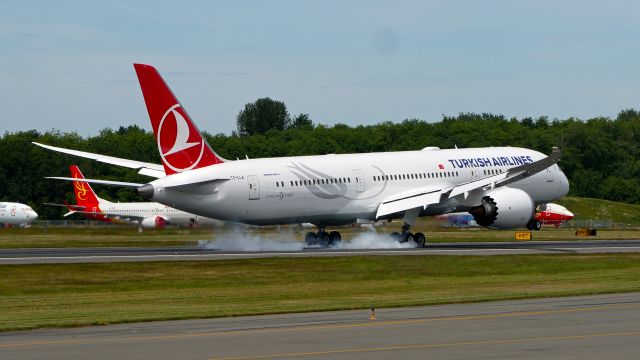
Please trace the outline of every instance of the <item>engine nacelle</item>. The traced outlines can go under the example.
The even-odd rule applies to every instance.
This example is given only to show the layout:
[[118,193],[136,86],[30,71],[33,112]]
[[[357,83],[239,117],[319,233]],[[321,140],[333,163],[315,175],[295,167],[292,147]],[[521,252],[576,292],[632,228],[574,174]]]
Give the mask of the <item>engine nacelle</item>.
[[489,192],[482,200],[482,204],[474,208],[469,211],[479,225],[495,229],[506,229],[522,227],[526,225],[534,216],[535,207],[533,199],[525,192],[519,189],[505,187]]
[[142,227],[147,228],[164,228],[167,223],[167,221],[164,217],[160,216],[155,216],[157,217],[147,217],[143,219],[141,223]]

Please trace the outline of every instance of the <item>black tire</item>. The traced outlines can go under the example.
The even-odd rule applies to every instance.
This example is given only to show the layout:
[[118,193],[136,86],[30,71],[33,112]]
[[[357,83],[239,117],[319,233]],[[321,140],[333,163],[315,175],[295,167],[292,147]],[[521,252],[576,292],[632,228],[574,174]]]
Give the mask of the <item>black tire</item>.
[[542,225],[541,221],[535,221],[533,224],[533,228],[538,231],[541,229]]
[[329,234],[329,245],[332,246],[333,246],[341,242],[341,234],[337,231],[331,231]]
[[418,246],[419,247],[424,247],[426,244],[426,238],[424,234],[420,232],[417,233],[413,235],[415,236],[413,237],[414,241]]
[[412,233],[408,232],[405,232],[401,234],[398,241],[402,243],[411,242],[409,241],[414,241],[414,236]]
[[399,241],[400,237],[400,233],[398,232],[392,232],[390,235],[392,239],[397,240],[395,241]]
[[533,230],[534,226],[533,224],[533,220],[529,221],[526,225],[526,228],[529,230]]
[[317,237],[316,233],[312,232],[308,232],[305,236],[305,242],[307,246],[315,245],[317,242]]
[[318,232],[317,237],[317,244],[318,244],[323,247],[327,247],[328,246],[330,242],[330,238],[329,233],[322,231],[324,232]]

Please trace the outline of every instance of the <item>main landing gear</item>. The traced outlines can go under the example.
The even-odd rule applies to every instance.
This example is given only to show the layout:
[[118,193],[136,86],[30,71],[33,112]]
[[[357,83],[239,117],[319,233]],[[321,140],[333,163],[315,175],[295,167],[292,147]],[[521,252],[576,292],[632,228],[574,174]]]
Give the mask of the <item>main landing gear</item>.
[[412,241],[416,243],[420,247],[424,247],[426,243],[426,238],[424,234],[420,232],[414,234],[410,232],[410,226],[407,222],[402,226],[401,232],[395,232],[391,233],[391,237],[401,243],[404,243]]
[[318,226],[318,232],[308,232],[305,237],[305,242],[307,246],[319,245],[322,247],[329,247],[334,246],[341,241],[341,234],[337,231],[326,232],[324,224],[323,225]]
[[416,243],[420,247],[424,247],[426,243],[426,238],[424,234],[419,232],[414,234],[410,232],[410,227],[415,223],[420,212],[421,208],[408,209],[410,210],[405,211],[404,218],[404,224],[400,232],[393,232],[391,235],[392,237],[401,243],[412,241]]

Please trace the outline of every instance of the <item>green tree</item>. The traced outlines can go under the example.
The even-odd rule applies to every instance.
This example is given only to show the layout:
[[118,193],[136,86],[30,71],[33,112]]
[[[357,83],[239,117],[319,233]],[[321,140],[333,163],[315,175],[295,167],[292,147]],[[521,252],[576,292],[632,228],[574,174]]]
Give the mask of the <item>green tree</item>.
[[295,117],[291,123],[290,128],[309,130],[313,129],[313,123],[308,114],[302,114],[302,113]]
[[240,111],[237,117],[237,134],[242,137],[259,134],[265,134],[270,130],[274,130],[281,131],[286,129],[290,126],[291,120],[284,103],[280,101],[273,100],[268,98],[261,98],[252,103],[246,104],[243,110]]

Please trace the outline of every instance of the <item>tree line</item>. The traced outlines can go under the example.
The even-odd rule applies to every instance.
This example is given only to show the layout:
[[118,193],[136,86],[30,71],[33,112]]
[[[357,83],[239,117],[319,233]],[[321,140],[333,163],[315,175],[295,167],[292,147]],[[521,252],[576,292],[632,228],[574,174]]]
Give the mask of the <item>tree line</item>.
[[[546,117],[517,119],[491,114],[462,113],[457,116],[444,116],[440,122],[428,122],[417,119],[408,119],[399,123],[385,122],[375,125],[350,126],[342,124],[330,126],[314,124],[307,114],[301,114],[292,119],[286,111],[270,109],[274,123],[265,125],[256,108],[247,107],[238,114],[238,130],[230,135],[204,133],[205,138],[218,154],[229,160],[252,158],[338,153],[353,153],[416,150],[429,146],[444,148],[458,147],[513,146],[530,148],[548,154],[555,145],[563,149],[560,165],[570,180],[571,195],[640,204],[640,112],[632,109],[621,111],[615,119],[600,117],[584,120],[574,118],[550,120]],[[74,132],[66,133],[55,131],[40,132],[35,130],[5,133],[0,139],[0,201],[20,201],[33,206],[44,219],[57,219],[63,211],[59,208],[42,206],[45,202],[61,203],[65,201],[73,202],[71,183],[44,179],[45,176],[68,176],[68,165],[78,164],[87,177],[135,182],[145,182],[149,180],[132,170],[53,152],[31,145],[33,141],[58,146],[148,162],[160,163],[157,147],[152,133],[137,126],[129,126],[116,129],[105,129],[95,136],[83,137]],[[112,201],[141,201],[131,190],[95,185],[94,188],[99,195]],[[253,112],[246,126],[242,123],[246,109]]]

